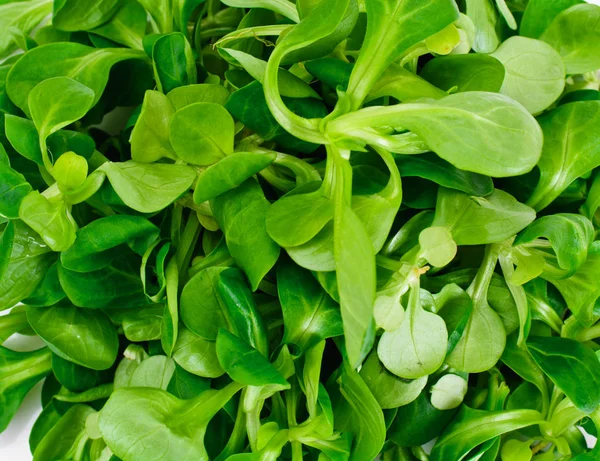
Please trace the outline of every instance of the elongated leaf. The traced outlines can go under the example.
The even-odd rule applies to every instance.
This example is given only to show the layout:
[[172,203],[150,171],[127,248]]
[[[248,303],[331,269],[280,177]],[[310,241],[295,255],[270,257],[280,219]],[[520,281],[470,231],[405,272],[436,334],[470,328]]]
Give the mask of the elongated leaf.
[[155,75],[159,90],[165,94],[178,87],[197,83],[197,74],[195,62],[191,48],[188,41],[182,33],[172,33],[158,38],[154,44],[152,49],[152,53]]
[[539,38],[560,12],[575,5],[583,3],[583,0],[554,0],[550,2],[543,0],[530,0],[527,5],[522,18],[519,31],[522,36],[535,38]]
[[370,0],[365,2],[367,10],[367,29],[364,43],[348,84],[348,92],[352,99],[352,108],[355,110],[359,108],[374,83],[381,75],[387,66],[407,52],[411,47],[440,31],[459,18],[454,2],[443,0],[412,1],[392,0]]
[[277,276],[277,288],[282,308],[285,327],[283,342],[288,344],[292,343],[298,346],[302,351],[306,351],[319,342],[330,337],[340,336],[344,333],[339,309],[337,305],[319,284],[317,280],[307,271],[289,262],[285,262],[278,267]]
[[506,177],[525,173],[531,170],[539,160],[543,142],[542,132],[536,120],[519,104],[506,96],[482,92],[466,92],[451,95],[438,100],[418,103],[408,103],[383,107],[371,107],[339,117],[329,123],[327,127],[331,136],[340,141],[349,137],[358,142],[377,144],[390,149],[390,138],[368,131],[391,126],[409,130],[416,134],[438,155],[460,169],[495,177]]
[[337,210],[337,214],[334,221],[334,251],[337,277],[342,317],[344,327],[345,341],[349,359],[353,366],[357,366],[362,362],[373,345],[375,329],[375,324],[373,314],[375,294],[375,275],[374,254],[372,245],[362,223],[350,208],[343,203]]
[[525,427],[541,423],[543,419],[542,415],[536,411],[530,410],[519,410],[490,412],[472,409],[464,405],[458,415],[439,438],[431,453],[431,461],[443,461],[451,459],[460,461],[474,448],[480,444],[500,435]]
[[354,448],[351,455],[350,460],[354,461],[369,460],[375,458],[383,446],[386,432],[383,414],[377,402],[360,376],[346,364],[339,379],[340,391],[353,410],[353,419],[352,426],[356,432]]
[[529,338],[527,344],[533,358],[544,372],[567,396],[578,408],[587,413],[594,411],[600,404],[600,363],[595,353],[584,345],[576,341],[566,338],[536,336]]
[[210,202],[219,225],[224,232],[228,249],[236,262],[244,271],[249,279],[253,290],[257,289],[260,282],[275,263],[279,256],[280,249],[267,233],[266,228],[266,217],[270,206],[256,180],[251,178],[234,189],[220,195]]
[[44,348],[28,352],[21,352],[13,351],[4,347],[0,346],[0,403],[2,406],[2,411],[0,414],[0,431],[4,431],[19,408],[23,400],[29,391],[42,379],[51,371],[51,354],[48,348]]
[[527,203],[539,210],[543,209],[553,201],[576,179],[600,165],[600,137],[597,129],[600,125],[600,101],[581,101],[559,107],[540,117],[539,121],[544,133],[545,140],[541,158],[538,164],[540,172],[540,179],[532,195]]

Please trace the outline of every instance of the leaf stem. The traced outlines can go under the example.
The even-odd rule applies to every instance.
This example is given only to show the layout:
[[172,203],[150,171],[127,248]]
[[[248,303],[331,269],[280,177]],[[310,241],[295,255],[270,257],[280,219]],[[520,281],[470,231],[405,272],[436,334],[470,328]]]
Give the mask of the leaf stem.
[[498,260],[500,248],[499,244],[492,244],[486,246],[484,258],[475,278],[467,290],[467,292],[473,300],[475,305],[479,304],[476,301],[488,304],[487,303],[487,294]]

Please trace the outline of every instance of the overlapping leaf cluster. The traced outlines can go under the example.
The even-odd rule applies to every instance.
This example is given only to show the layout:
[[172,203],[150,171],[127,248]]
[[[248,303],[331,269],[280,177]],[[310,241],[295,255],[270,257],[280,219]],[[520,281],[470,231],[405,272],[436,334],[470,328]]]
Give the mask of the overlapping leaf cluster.
[[0,341],[16,333],[39,336],[47,347],[28,353],[0,345],[0,431],[6,428],[28,391],[43,378],[42,410],[29,437],[34,461],[370,460],[597,460],[600,448],[589,449],[579,428],[595,434],[600,424],[600,309],[600,241],[596,240],[600,199],[600,28],[600,8],[575,0],[141,0],[1,0],[0,5],[0,304]]

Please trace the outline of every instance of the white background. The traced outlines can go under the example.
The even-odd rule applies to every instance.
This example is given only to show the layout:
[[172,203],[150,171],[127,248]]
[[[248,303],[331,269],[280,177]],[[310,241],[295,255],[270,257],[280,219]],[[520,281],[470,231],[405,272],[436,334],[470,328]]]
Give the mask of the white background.
[[[0,461],[30,461],[32,457],[29,450],[28,441],[29,432],[38,414],[41,410],[40,396],[41,388],[41,384],[38,384],[28,395],[25,399],[20,409],[6,430],[0,434]],[[6,346],[16,350],[29,350],[39,348],[39,342],[30,338],[12,338],[7,342]],[[600,0],[587,0],[588,2],[600,5]]]

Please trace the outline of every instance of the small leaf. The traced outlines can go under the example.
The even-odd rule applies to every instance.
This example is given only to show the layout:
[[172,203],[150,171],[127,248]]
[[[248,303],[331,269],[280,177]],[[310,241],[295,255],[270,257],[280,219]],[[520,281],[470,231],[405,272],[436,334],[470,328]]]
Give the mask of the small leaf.
[[178,157],[189,163],[197,165],[210,165],[233,152],[234,130],[234,122],[228,112],[220,104],[202,102],[189,105],[177,111],[171,120],[170,129],[170,137],[171,143]]

